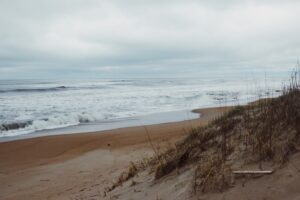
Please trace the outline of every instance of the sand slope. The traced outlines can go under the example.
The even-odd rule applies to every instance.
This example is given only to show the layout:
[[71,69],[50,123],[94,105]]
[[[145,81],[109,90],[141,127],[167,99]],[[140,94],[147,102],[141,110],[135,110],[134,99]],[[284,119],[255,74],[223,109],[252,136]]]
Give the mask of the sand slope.
[[208,193],[202,194],[198,192],[196,196],[193,187],[193,183],[194,167],[181,169],[180,173],[174,172],[159,180],[155,180],[146,173],[143,173],[133,179],[136,184],[132,186],[132,180],[127,182],[121,187],[115,188],[105,199],[137,200],[142,199],[148,200],[157,199],[166,200],[164,199],[177,200],[187,199],[192,200],[269,200],[280,200],[284,199],[293,200],[300,200],[300,171],[298,167],[300,164],[300,152],[292,156],[288,164],[283,168],[276,170],[274,174],[270,175],[266,175],[258,178],[252,177],[247,177],[247,181],[242,178],[236,180],[234,186],[226,191],[221,193],[222,192]]

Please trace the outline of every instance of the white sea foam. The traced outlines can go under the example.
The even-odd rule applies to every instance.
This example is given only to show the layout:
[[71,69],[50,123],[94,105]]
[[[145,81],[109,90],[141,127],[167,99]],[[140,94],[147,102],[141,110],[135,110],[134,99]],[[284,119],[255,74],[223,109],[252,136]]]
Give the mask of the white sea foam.
[[[196,80],[171,79],[167,80],[161,79],[148,79],[146,80],[115,80],[68,82],[53,82],[23,81],[6,83],[5,81],[0,81],[0,91],[10,91],[0,93],[0,125],[7,125],[0,129],[0,136],[10,136],[31,133],[39,130],[52,129],[76,125],[83,123],[99,122],[119,119],[154,113],[181,110],[187,110],[202,107],[216,106],[234,104],[239,104],[254,100],[261,97],[268,96],[276,96],[280,94],[277,90],[281,88],[282,79],[274,80],[268,80],[268,86],[264,85],[265,80],[261,80],[249,81],[240,79],[230,80],[225,80],[221,79],[217,80],[208,79]],[[6,126],[9,124],[24,123],[29,122],[25,127],[11,126]]]

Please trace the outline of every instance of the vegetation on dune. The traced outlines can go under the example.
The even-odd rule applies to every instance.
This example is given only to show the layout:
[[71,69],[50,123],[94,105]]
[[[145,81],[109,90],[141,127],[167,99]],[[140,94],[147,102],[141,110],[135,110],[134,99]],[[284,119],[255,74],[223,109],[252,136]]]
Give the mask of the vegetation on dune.
[[[238,106],[232,109],[223,115],[214,120],[205,127],[193,128],[188,136],[173,147],[161,153],[157,153],[154,157],[148,160],[146,164],[143,161],[142,167],[135,167],[134,173],[138,172],[140,169],[151,168],[156,179],[160,179],[176,170],[188,166],[193,166],[195,170],[194,180],[194,188],[195,192],[222,191],[230,187],[232,181],[231,177],[233,169],[240,169],[248,165],[255,165],[260,169],[264,169],[264,163],[271,163],[273,169],[283,166],[288,160],[290,155],[298,150],[297,147],[300,143],[300,85],[298,72],[294,72],[290,84],[284,88],[281,96],[277,98],[267,99],[262,99],[246,106]],[[130,172],[130,177],[135,176]]]

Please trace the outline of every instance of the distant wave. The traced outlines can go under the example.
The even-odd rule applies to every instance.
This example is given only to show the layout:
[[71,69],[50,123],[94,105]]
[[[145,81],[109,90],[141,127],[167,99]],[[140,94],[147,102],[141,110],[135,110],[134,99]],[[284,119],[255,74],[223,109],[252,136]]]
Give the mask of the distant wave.
[[59,87],[43,88],[24,88],[16,89],[4,90],[0,90],[0,93],[18,92],[40,92],[55,91],[64,90],[69,88],[65,86],[59,86]]
[[0,93],[8,93],[25,92],[49,92],[58,91],[73,90],[90,89],[107,89],[111,88],[110,86],[106,85],[94,85],[90,86],[76,86],[78,87],[71,86],[73,87],[67,86],[50,87],[48,88],[26,88],[8,89],[0,89]]

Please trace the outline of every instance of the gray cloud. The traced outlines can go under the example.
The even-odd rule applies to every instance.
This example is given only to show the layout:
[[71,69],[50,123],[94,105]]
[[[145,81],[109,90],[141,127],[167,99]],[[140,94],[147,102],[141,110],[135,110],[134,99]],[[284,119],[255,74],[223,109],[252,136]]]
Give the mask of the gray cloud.
[[298,23],[300,16],[300,1],[268,1],[270,0],[254,1],[239,1],[235,0],[225,1],[138,1],[130,0],[126,1],[68,0],[64,1],[56,0],[47,1],[33,0],[1,0],[0,5],[0,78],[42,75],[48,77],[56,75],[63,71],[81,75],[98,73],[102,75],[111,75],[149,74],[153,77],[157,74],[182,74],[184,69],[192,74],[199,73],[209,70],[230,69],[235,70],[253,68],[279,69],[293,66],[300,52],[300,29]]

